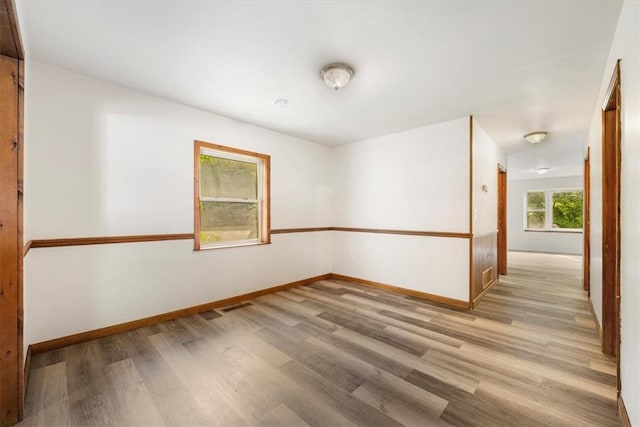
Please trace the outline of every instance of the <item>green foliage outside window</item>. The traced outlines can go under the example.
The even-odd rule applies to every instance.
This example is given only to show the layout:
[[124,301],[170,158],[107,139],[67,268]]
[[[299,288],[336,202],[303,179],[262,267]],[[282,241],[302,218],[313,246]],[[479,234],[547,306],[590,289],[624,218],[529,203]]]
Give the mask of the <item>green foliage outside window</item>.
[[528,192],[528,198],[527,203],[529,210],[545,209],[545,192]]
[[553,228],[581,229],[583,226],[583,195],[582,191],[571,191],[567,192],[557,192],[553,193]]
[[527,195],[527,228],[532,229],[545,229],[545,223],[546,213],[545,210],[545,192],[529,192]]
[[556,191],[548,190],[546,191],[531,191],[526,193],[526,229],[539,230],[543,230],[547,229],[547,223],[550,223],[552,229],[583,229],[583,194],[582,190],[578,190]]

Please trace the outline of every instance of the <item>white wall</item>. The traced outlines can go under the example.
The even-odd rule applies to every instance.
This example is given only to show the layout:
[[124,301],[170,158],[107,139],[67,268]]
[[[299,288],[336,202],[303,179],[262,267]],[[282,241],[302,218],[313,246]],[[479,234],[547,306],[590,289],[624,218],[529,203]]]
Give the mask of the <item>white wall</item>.
[[[35,239],[140,234],[190,233],[193,229],[193,139],[198,139],[269,154],[272,158],[272,228],[335,226],[455,232],[469,232],[469,170],[468,118],[461,119],[333,149],[152,97],[32,60],[27,74],[25,178],[25,241]],[[468,297],[468,239],[459,239],[333,232],[274,235],[272,245],[194,252],[191,241],[178,241],[33,249],[25,259],[25,345],[128,321],[330,272],[360,277],[466,301]]]
[[469,241],[465,238],[449,238],[363,233],[354,233],[333,231],[332,249],[333,259],[333,272],[364,279],[464,301],[469,300]]
[[[498,185],[497,172],[498,163],[507,168],[507,160],[506,155],[495,143],[478,122],[475,118],[473,121],[473,232],[475,236],[496,232],[497,228],[497,189]],[[488,188],[488,192],[484,192],[481,187],[485,184]]]
[[[350,144],[335,148],[333,169],[334,183],[334,226],[364,228],[454,232],[469,232],[469,117]],[[469,293],[468,258],[468,239],[461,239],[370,234],[333,231],[333,268],[335,273],[367,279],[466,301]]]
[[550,178],[542,178],[530,180],[509,180],[507,194],[507,250],[569,254],[583,254],[583,233],[544,232],[524,231],[525,224],[524,220],[525,216],[525,191],[530,190],[564,189],[571,188],[583,188],[584,183],[582,176]]
[[[138,234],[191,233],[193,228],[193,140],[198,139],[271,155],[272,228],[331,226],[331,153],[327,147],[172,103],[32,60],[27,77],[25,150],[25,240],[35,239]],[[132,320],[331,272],[330,232],[311,233],[274,235],[272,245],[193,252],[193,241],[185,241],[32,249],[25,259],[25,344],[32,343]]]
[[591,215],[591,298],[599,321],[601,322],[602,298],[602,271],[601,182],[602,178],[601,161],[601,108],[605,98],[605,94],[617,60],[621,59],[622,119],[621,226],[621,372],[622,394],[632,425],[640,425],[640,371],[637,366],[640,356],[640,311],[637,306],[640,301],[640,265],[637,261],[640,257],[640,202],[638,187],[640,180],[640,2],[624,1],[614,39],[602,80],[600,95],[591,124],[589,142],[591,149],[591,186],[592,192]]

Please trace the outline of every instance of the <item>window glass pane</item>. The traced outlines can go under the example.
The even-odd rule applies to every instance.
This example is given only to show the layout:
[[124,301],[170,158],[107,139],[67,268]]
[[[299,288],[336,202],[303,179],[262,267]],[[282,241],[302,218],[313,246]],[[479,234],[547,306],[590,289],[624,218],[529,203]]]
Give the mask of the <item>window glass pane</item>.
[[258,238],[258,203],[211,202],[207,201],[200,201],[200,242],[204,245],[214,243],[256,239]]
[[545,210],[545,192],[528,192],[527,195],[527,203],[528,211],[533,210],[540,210],[538,209]]
[[208,197],[235,198],[257,200],[257,164],[253,163],[227,159],[201,154],[200,159],[201,172],[200,181],[200,186],[201,196]]
[[582,191],[568,191],[566,192],[554,192],[552,195],[553,217],[553,228],[581,229],[583,226],[583,196]]
[[532,229],[541,229],[545,228],[545,212],[544,211],[540,212],[527,212],[527,228]]

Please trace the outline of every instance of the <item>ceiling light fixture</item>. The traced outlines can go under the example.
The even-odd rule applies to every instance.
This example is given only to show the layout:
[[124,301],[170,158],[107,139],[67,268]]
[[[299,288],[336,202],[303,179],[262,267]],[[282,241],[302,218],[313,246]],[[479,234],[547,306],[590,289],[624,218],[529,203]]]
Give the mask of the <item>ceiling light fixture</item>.
[[541,142],[546,138],[547,134],[547,132],[541,131],[535,131],[524,135],[524,137],[529,143],[533,144],[537,144]]
[[540,167],[542,168],[538,168],[535,170],[537,174],[542,175],[546,174],[550,169],[551,168],[544,167]]
[[277,108],[281,108],[286,106],[289,102],[287,99],[283,98],[279,98],[274,101],[274,104]]
[[327,65],[321,69],[320,74],[321,77],[327,85],[337,91],[346,85],[354,75],[354,71],[348,64],[342,63],[333,63]]

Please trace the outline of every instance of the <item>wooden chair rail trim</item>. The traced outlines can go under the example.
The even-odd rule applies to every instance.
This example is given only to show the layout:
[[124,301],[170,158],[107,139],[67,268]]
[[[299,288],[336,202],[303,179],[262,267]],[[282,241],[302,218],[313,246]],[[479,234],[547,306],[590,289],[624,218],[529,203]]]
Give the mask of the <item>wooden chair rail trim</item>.
[[30,240],[24,245],[23,252],[23,257],[27,255],[32,246],[32,240]]
[[117,334],[144,327],[218,308],[235,304],[265,295],[305,285],[321,280],[325,280],[330,277],[330,273],[325,274],[289,283],[252,292],[206,303],[182,309],[156,315],[132,321],[53,339],[29,345],[33,354],[40,353],[59,348]]
[[398,293],[423,299],[429,301],[442,304],[456,308],[469,309],[470,305],[469,302],[415,290],[368,280],[360,278],[333,273],[330,274],[330,279],[347,281],[362,284],[368,286]]
[[279,229],[275,229],[271,230],[271,234],[282,234],[297,233],[310,232],[329,231],[333,230],[333,227],[309,227],[305,228],[293,228]]
[[[172,240],[187,240],[194,239],[194,233],[178,233],[176,234],[164,234],[142,235],[89,237],[44,239],[38,239],[30,240],[24,245],[23,254],[25,257],[32,248],[39,248],[73,246],[105,244],[145,242]],[[307,227],[305,228],[293,228],[275,229],[271,230],[271,234],[284,234],[310,232],[333,231],[353,232],[385,234],[423,236],[430,237],[461,238],[471,238],[471,233],[409,230],[379,229],[365,228],[339,227]]]
[[471,238],[471,233],[463,232],[451,232],[431,231],[409,230],[383,229],[365,228],[339,227],[331,227],[331,230],[337,231],[369,233],[384,234],[404,235],[452,238],[464,238],[468,239]]
[[90,237],[69,238],[49,239],[35,239],[28,242],[25,246],[25,253],[32,248],[60,247],[65,246],[73,246],[103,244],[127,243],[174,240],[184,240],[193,239],[193,233],[178,233],[176,234],[164,234],[142,235],[112,236]]

